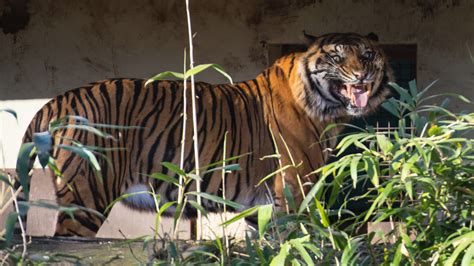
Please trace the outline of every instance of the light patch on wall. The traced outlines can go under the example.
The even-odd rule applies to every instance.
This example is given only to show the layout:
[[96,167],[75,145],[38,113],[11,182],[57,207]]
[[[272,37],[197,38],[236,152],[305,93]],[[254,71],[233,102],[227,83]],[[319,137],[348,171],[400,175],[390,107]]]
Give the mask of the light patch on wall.
[[[49,99],[36,99],[32,100],[16,100],[0,101],[0,109],[8,108],[14,110],[17,114],[18,119],[16,120],[11,114],[4,112],[0,112],[0,167],[11,168],[15,168],[16,164],[16,159],[21,143],[23,135],[32,118],[36,113]],[[36,163],[34,167],[40,167]]]

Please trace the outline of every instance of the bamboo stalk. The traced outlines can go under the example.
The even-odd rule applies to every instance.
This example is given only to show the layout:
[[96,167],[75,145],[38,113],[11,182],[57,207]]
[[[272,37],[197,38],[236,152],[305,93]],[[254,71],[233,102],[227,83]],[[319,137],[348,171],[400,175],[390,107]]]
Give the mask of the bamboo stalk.
[[[190,76],[191,81],[192,108],[193,138],[194,152],[196,175],[200,177],[199,152],[198,133],[197,125],[196,98],[195,89],[194,75]],[[187,26],[188,25],[189,49],[190,70],[194,67],[193,46],[192,37],[193,39],[189,6],[189,0],[186,0]],[[197,240],[202,240],[202,214],[200,210],[197,210],[196,235]],[[200,179],[196,180],[196,191],[197,193],[196,200],[199,205],[201,205],[201,198],[200,194],[201,190],[201,184]]]

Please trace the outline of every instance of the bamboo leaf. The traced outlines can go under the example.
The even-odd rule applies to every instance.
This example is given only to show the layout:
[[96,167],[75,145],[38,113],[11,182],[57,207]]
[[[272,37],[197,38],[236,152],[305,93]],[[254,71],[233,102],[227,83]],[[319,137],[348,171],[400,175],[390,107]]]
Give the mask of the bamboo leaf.
[[313,259],[311,257],[304,247],[301,242],[304,242],[300,239],[292,239],[294,240],[290,240],[291,245],[296,249],[307,265],[314,265]]
[[55,130],[66,129],[71,129],[87,131],[88,132],[98,136],[102,138],[116,140],[113,136],[98,129],[92,126],[88,125],[81,125],[70,124],[66,125],[62,125],[55,127]]
[[411,96],[414,98],[416,98],[417,94],[418,94],[416,81],[415,79],[410,81],[408,82],[410,83],[408,83]]
[[321,222],[324,227],[327,228],[329,227],[329,220],[323,207],[319,201],[315,198],[314,200],[319,213],[321,218]]
[[279,173],[280,173],[291,167],[293,167],[293,165],[287,165],[285,166],[284,166],[269,174],[260,180],[258,184],[255,186],[258,186],[265,182],[268,179],[278,174]]
[[286,242],[282,245],[281,245],[279,253],[271,260],[270,265],[271,266],[275,266],[286,265],[286,263],[285,262],[290,250],[290,244],[287,242]]
[[351,176],[353,182],[353,186],[355,189],[357,184],[358,178],[358,165],[361,158],[361,156],[356,156],[352,157],[350,166]]
[[18,214],[14,212],[10,212],[12,213],[9,213],[5,221],[5,236],[4,236],[6,244],[9,247],[12,243],[12,241],[14,233],[14,227],[18,218]]
[[381,106],[390,113],[396,117],[400,117],[400,113],[397,107],[397,105],[394,99],[392,98],[390,98],[390,99],[384,102]]
[[100,165],[95,156],[92,152],[88,150],[83,147],[72,146],[60,144],[56,147],[66,150],[70,151],[75,153],[87,161],[92,165],[96,172],[97,176],[101,183],[102,182],[103,182]]
[[184,80],[184,76],[183,73],[181,73],[170,71],[166,71],[161,73],[160,73],[151,78],[147,80],[144,86],[146,87],[151,83],[155,81],[164,80],[171,78],[175,78],[180,80]]
[[301,204],[299,208],[298,213],[299,214],[303,213],[306,209],[310,201],[312,201],[316,195],[321,189],[324,185],[325,184],[325,180],[322,176],[317,182],[311,189],[307,194],[305,198]]
[[196,196],[199,195],[203,198],[207,199],[220,204],[224,204],[231,207],[235,209],[242,209],[244,206],[238,203],[228,200],[224,200],[223,198],[213,195],[203,192],[199,192],[192,191],[194,192],[189,192],[185,193],[188,195],[192,195]]
[[236,171],[241,170],[241,168],[239,164],[228,164],[230,165],[221,166],[212,168],[205,171],[201,173],[203,175],[207,173],[213,172],[216,171],[220,171],[224,170],[226,172]]
[[450,256],[445,262],[444,265],[449,266],[453,266],[456,261],[456,260],[460,254],[468,248],[468,246],[473,245],[474,241],[474,239],[470,239],[467,237],[465,237],[459,242]]
[[247,209],[241,212],[237,215],[221,224],[221,226],[227,226],[246,217],[253,215],[258,210],[260,206],[254,206],[254,207]]
[[224,77],[228,79],[230,83],[233,83],[232,79],[229,74],[227,74],[223,68],[220,65],[216,64],[202,64],[196,66],[191,69],[187,70],[184,76],[185,80],[186,79],[193,75],[196,75],[209,68],[211,68],[213,69],[224,76]]
[[464,255],[461,262],[461,266],[471,266],[473,261],[474,255],[474,243],[472,243],[467,250]]
[[297,207],[293,196],[291,191],[290,190],[288,186],[286,186],[283,188],[283,192],[286,200],[291,210],[296,211],[297,209]]
[[199,210],[204,216],[205,217],[207,218],[207,211],[200,205],[195,201],[193,200],[188,200],[187,202],[194,208],[197,210]]
[[29,178],[30,164],[30,160],[31,160],[30,156],[32,152],[34,147],[34,143],[30,142],[31,143],[24,143],[20,148],[19,154],[17,159],[16,168],[20,183],[23,188],[24,195],[26,200],[30,199],[29,198],[29,184],[30,176]]
[[150,175],[144,175],[150,177],[154,179],[160,180],[165,182],[168,183],[175,184],[173,185],[179,186],[179,180],[173,177],[160,173],[154,173]]
[[36,152],[39,160],[42,167],[45,168],[49,162],[50,152],[52,149],[52,137],[48,131],[43,132],[33,133],[33,142],[36,148]]
[[393,148],[393,144],[391,142],[385,135],[381,134],[377,134],[376,136],[377,142],[378,145],[384,154],[388,154],[390,153],[392,148]]
[[370,157],[366,157],[363,159],[365,163],[365,169],[371,180],[372,184],[376,187],[380,186],[379,185],[379,181],[378,168],[374,159],[375,158]]
[[264,235],[265,231],[266,228],[271,218],[273,209],[273,205],[271,204],[266,204],[268,205],[263,205],[258,208],[258,228],[260,239],[262,239]]
[[0,181],[3,182],[8,186],[13,187],[13,184],[12,184],[7,176],[0,172]]
[[404,102],[409,103],[407,104],[412,104],[414,103],[413,99],[409,93],[405,89],[401,87],[398,84],[391,82],[388,84],[397,91],[400,95],[400,99]]
[[172,163],[168,162],[163,162],[160,164],[166,168],[177,174],[182,176],[186,176],[186,173],[176,165]]
[[169,201],[171,202],[167,202],[164,204],[159,208],[159,212],[158,214],[160,215],[166,211],[166,210],[178,202],[174,201]]

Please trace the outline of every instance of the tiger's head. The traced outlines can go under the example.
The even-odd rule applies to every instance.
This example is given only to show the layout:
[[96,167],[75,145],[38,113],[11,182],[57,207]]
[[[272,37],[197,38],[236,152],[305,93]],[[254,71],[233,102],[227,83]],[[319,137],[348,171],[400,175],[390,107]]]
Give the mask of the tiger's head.
[[300,65],[300,74],[304,84],[304,105],[306,110],[313,115],[326,119],[334,119],[347,116],[361,116],[373,110],[383,102],[389,93],[387,83],[392,81],[392,71],[382,50],[379,46],[377,38],[374,33],[364,36],[353,33],[333,33],[317,37],[306,35],[311,41],[311,45],[301,58]]

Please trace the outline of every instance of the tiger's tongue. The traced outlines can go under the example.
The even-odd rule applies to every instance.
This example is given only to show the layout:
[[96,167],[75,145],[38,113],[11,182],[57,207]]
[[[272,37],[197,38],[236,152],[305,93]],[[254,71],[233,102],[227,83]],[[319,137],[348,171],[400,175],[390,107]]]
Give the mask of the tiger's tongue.
[[351,103],[357,107],[360,108],[362,108],[366,106],[368,101],[368,91],[364,89],[355,87],[353,86],[351,89]]

